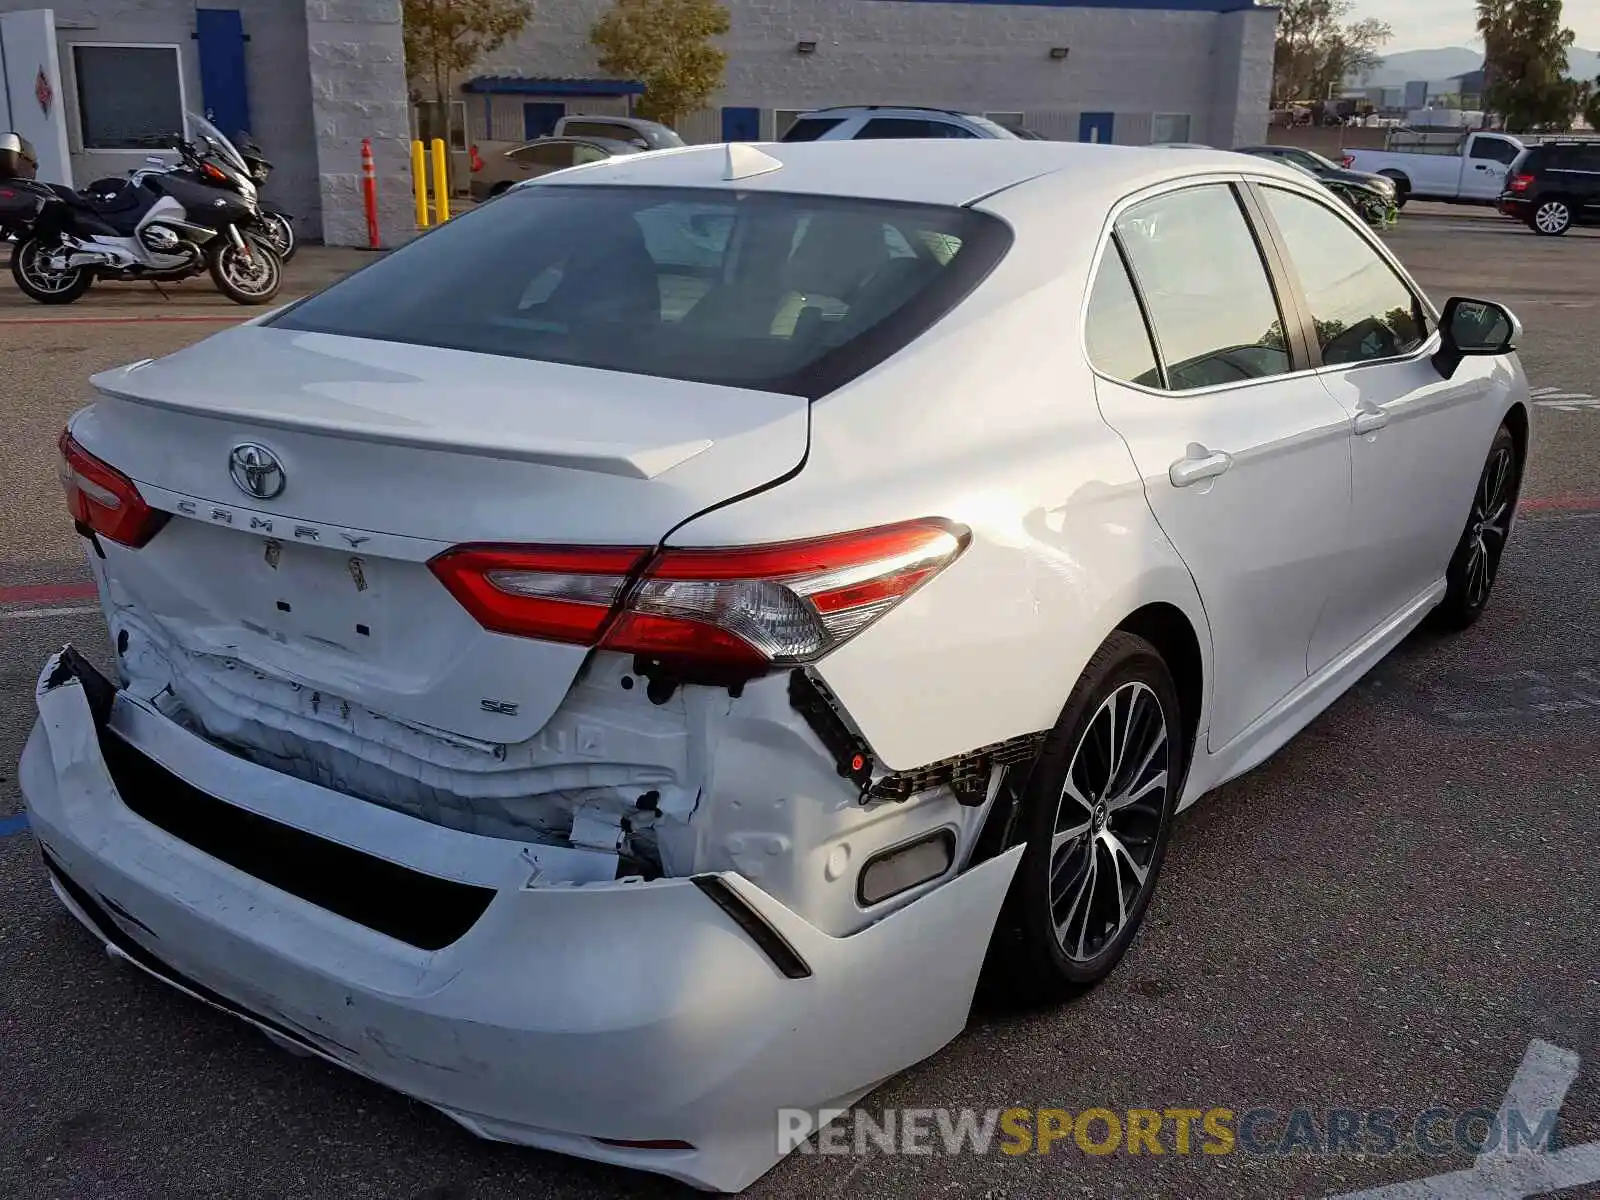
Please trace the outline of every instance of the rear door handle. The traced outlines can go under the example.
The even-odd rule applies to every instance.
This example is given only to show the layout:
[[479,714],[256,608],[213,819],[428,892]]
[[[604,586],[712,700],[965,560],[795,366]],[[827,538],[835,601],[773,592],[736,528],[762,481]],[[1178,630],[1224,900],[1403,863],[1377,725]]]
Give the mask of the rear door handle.
[[1353,425],[1354,433],[1358,436],[1374,433],[1383,428],[1389,423],[1389,414],[1384,410],[1377,408],[1360,410],[1355,417]]
[[1232,459],[1229,454],[1219,451],[1213,452],[1198,444],[1190,444],[1185,457],[1173,463],[1169,468],[1169,479],[1174,487],[1188,487],[1200,482],[1218,477],[1227,471],[1232,465]]

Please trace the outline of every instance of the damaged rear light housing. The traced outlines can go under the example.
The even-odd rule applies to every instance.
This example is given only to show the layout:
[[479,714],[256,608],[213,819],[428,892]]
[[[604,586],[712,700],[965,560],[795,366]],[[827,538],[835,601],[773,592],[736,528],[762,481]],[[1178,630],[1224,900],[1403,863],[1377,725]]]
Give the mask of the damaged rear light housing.
[[515,635],[602,648],[668,664],[733,675],[758,675],[770,669],[815,661],[849,640],[908,597],[956,559],[971,539],[968,529],[930,517],[868,530],[772,545],[702,549],[463,546],[434,558],[429,567],[484,628]]
[[57,442],[60,454],[59,474],[71,516],[78,524],[115,543],[135,549],[145,546],[165,524],[169,514],[151,508],[144,500],[134,483],[119,471],[89,453],[66,430]]

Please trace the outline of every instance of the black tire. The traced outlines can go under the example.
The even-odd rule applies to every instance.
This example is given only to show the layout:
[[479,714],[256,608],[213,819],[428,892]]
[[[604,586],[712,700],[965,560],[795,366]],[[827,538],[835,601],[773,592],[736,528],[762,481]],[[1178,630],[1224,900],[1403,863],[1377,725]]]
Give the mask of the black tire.
[[[1072,692],[1031,771],[1019,809],[1012,842],[1026,844],[990,953],[990,987],[1011,999],[1030,1003],[1062,1001],[1104,980],[1133,942],[1149,903],[1166,850],[1189,753],[1171,673],[1153,646],[1135,635],[1117,631],[1096,651]],[[1136,739],[1158,719],[1162,747],[1141,763],[1121,762],[1100,795],[1084,794],[1106,771],[1105,735],[1108,704],[1114,732],[1120,711],[1132,726],[1121,744],[1136,743],[1130,758],[1145,758]],[[1086,830],[1056,846],[1058,828],[1069,833],[1081,826]],[[1138,801],[1113,809],[1118,798],[1144,791]],[[1104,838],[1107,833],[1127,851],[1125,861]],[[1164,764],[1165,786],[1148,788]],[[1098,871],[1115,867],[1116,875],[1102,880]]]
[[298,244],[292,221],[283,215],[274,212],[263,210],[258,221],[258,240],[264,240],[277,254],[281,263],[287,265],[294,257],[298,248]]
[[1435,627],[1446,630],[1462,630],[1475,623],[1487,607],[1507,541],[1520,492],[1523,464],[1509,426],[1502,425],[1496,433],[1475,488],[1464,531],[1446,572],[1447,593],[1432,615]]
[[1535,202],[1528,219],[1529,226],[1534,232],[1543,236],[1562,236],[1569,232],[1574,222],[1573,205],[1563,197],[1545,197]]
[[205,250],[210,273],[217,288],[233,302],[243,305],[263,305],[271,302],[278,293],[282,280],[282,264],[276,252],[252,235],[245,235],[244,239],[249,248],[251,260],[263,274],[257,283],[250,287],[243,286],[229,276],[239,252],[229,237],[223,234],[212,239]]
[[49,273],[60,282],[55,288],[46,288],[34,276],[40,272],[36,262],[45,249],[40,237],[30,235],[13,244],[11,259],[11,273],[18,288],[31,299],[45,305],[63,305],[75,302],[87,292],[95,281],[92,269],[81,268],[59,273]]

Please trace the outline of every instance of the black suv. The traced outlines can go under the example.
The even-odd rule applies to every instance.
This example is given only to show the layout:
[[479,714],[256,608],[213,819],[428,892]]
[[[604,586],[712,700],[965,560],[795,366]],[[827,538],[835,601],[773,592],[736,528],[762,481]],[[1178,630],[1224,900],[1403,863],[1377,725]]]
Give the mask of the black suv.
[[1506,188],[1499,201],[1500,212],[1522,221],[1539,234],[1549,236],[1564,235],[1574,224],[1600,224],[1600,141],[1557,141],[1537,145],[1524,150],[1508,169]]

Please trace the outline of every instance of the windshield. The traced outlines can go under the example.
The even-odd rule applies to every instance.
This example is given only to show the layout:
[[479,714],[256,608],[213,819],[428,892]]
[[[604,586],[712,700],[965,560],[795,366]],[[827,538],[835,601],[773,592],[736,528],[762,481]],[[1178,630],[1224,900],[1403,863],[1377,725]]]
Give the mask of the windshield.
[[231,141],[203,116],[192,111],[187,113],[191,136],[210,143],[219,154],[240,171],[248,176],[249,172],[242,157]]
[[377,339],[817,397],[876,365],[917,337],[964,297],[1002,256],[1011,240],[1007,225],[970,209],[818,196],[537,182],[464,214],[283,313],[271,324],[288,329]]

